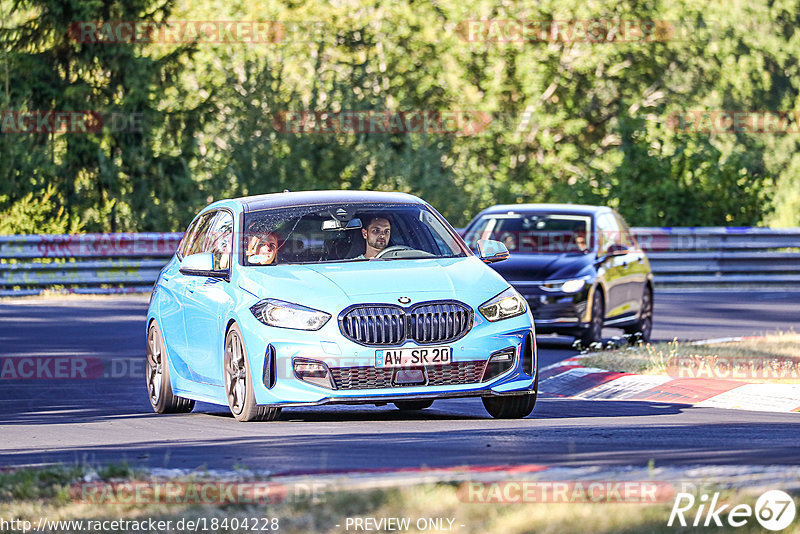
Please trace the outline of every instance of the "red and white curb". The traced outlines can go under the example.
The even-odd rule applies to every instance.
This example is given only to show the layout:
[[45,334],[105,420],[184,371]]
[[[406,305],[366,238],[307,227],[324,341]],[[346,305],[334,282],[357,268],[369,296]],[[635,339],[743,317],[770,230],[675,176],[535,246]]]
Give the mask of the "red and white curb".
[[800,384],[768,383],[749,383],[741,381],[705,378],[675,378],[664,375],[642,375],[630,373],[611,372],[606,370],[581,366],[580,357],[568,359],[540,369],[539,390],[541,394],[549,396],[597,400],[632,400],[694,405],[694,406],[774,412],[800,412]]

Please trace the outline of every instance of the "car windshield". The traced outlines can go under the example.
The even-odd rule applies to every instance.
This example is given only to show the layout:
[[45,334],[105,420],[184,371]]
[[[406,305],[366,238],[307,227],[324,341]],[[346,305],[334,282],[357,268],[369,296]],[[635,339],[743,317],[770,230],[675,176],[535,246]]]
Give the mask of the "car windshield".
[[465,237],[466,242],[473,250],[477,250],[477,241],[483,239],[497,240],[504,243],[511,253],[585,253],[592,249],[591,234],[591,217],[583,215],[540,213],[507,213],[485,215],[469,228]]
[[[335,262],[459,257],[466,256],[466,251],[459,242],[452,229],[427,207],[416,204],[376,204],[359,203],[353,204],[320,205],[267,209],[245,214],[242,247],[242,265],[312,264]],[[369,243],[375,246],[368,250]]]

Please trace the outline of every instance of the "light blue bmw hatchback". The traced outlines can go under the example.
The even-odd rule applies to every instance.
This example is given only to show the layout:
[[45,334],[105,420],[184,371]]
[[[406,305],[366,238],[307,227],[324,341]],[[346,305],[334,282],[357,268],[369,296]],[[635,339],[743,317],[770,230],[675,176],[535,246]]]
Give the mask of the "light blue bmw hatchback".
[[147,317],[147,388],[153,408],[158,413],[190,412],[196,400],[228,406],[238,421],[275,420],[283,407],[341,404],[394,404],[401,410],[424,410],[438,398],[481,397],[488,413],[497,418],[518,418],[530,415],[536,401],[538,370],[533,319],[523,298],[503,278],[485,264],[508,258],[506,246],[496,241],[480,240],[476,256],[436,210],[419,198],[402,193],[317,191],[280,193],[214,202],[200,212],[189,226],[175,255],[162,270],[154,288]]

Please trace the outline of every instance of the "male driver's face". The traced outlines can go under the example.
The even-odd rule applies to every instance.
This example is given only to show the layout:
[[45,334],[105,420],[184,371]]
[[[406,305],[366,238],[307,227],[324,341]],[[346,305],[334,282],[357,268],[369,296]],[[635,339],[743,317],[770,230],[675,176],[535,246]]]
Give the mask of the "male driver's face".
[[588,249],[585,236],[582,234],[576,234],[574,238],[576,244],[579,249],[579,250],[584,251]]
[[372,221],[367,229],[362,229],[362,235],[367,242],[368,246],[378,250],[383,250],[388,244],[390,237],[391,226],[388,220],[379,218]]

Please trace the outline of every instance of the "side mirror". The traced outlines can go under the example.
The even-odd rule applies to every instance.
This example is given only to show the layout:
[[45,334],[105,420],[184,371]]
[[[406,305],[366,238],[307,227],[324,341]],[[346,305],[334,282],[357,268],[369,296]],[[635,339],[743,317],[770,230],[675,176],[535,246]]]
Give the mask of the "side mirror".
[[491,240],[478,240],[477,244],[479,256],[484,263],[492,263],[505,260],[509,258],[510,254],[506,246],[502,242]]
[[180,266],[180,272],[185,275],[202,276],[214,276],[213,263],[213,255],[209,252],[190,254],[183,259]]
[[618,244],[612,244],[607,251],[608,256],[615,256],[624,255],[630,252],[629,248],[624,245]]

